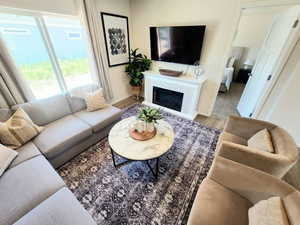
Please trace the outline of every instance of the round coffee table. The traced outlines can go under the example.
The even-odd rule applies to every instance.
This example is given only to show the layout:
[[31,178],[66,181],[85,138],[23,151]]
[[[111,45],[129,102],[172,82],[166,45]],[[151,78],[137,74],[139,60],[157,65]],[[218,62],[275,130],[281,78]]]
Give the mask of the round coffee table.
[[[111,148],[111,152],[114,166],[117,168],[118,167],[129,162],[136,161],[145,161],[149,167],[156,179],[158,177],[159,161],[159,157],[166,153],[170,149],[173,144],[174,140],[174,133],[173,129],[170,124],[163,120],[159,120],[156,125],[157,132],[156,136],[149,140],[143,141],[139,141],[134,139],[130,136],[129,131],[131,124],[136,121],[136,117],[131,117],[124,119],[114,125],[109,134],[108,138],[109,144]],[[118,164],[116,164],[115,159],[115,154],[116,154],[128,160]],[[155,171],[151,166],[148,161],[154,159],[155,159],[156,163],[155,167],[156,167]]]

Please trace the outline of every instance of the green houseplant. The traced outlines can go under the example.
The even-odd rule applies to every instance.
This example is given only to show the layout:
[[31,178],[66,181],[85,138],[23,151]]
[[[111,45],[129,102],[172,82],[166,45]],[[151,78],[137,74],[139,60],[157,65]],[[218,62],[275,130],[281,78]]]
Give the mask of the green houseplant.
[[148,107],[141,107],[143,108],[139,108],[138,112],[137,117],[139,120],[144,122],[145,124],[145,130],[151,132],[154,130],[154,124],[157,123],[158,120],[163,119],[163,116],[160,110],[154,108]]
[[136,50],[131,50],[129,63],[126,67],[125,71],[128,75],[130,79],[129,83],[131,84],[133,94],[138,98],[139,98],[142,89],[143,81],[144,77],[143,72],[150,69],[151,64],[151,60],[147,58],[147,56],[140,53],[138,53],[138,49],[134,49]]

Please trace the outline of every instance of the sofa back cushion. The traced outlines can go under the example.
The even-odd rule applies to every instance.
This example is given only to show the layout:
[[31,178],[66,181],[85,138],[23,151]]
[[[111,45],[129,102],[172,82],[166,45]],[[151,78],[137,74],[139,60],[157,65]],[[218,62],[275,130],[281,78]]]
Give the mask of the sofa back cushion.
[[8,148],[1,144],[0,145],[0,177],[9,166],[18,154],[18,152]]
[[46,125],[52,122],[72,113],[69,104],[65,95],[57,95],[49,98],[34,101],[14,106],[13,109],[18,109],[16,108],[20,107],[27,113],[34,123],[40,126]]
[[20,147],[29,141],[40,133],[43,129],[43,127],[38,126],[32,122],[32,121],[25,111],[21,108],[18,108],[16,112],[12,115],[10,119],[3,123],[0,123],[0,139],[1,143],[11,148],[16,149]]
[[12,114],[12,110],[6,108],[2,108],[1,110],[0,108],[0,122],[5,122],[10,118]]
[[80,97],[72,96],[69,94],[67,96],[68,101],[70,105],[70,107],[73,113],[75,113],[86,109],[86,103],[85,99],[84,99]]
[[99,86],[96,84],[90,84],[86,85],[71,89],[67,95],[67,98],[69,102],[72,112],[75,113],[86,109],[87,107],[85,99],[89,93],[91,93],[99,89]]
[[283,128],[277,127],[269,131],[272,137],[273,146],[274,146],[275,153],[279,154],[288,158],[292,161],[296,161],[298,159],[299,151],[297,145],[293,139]]

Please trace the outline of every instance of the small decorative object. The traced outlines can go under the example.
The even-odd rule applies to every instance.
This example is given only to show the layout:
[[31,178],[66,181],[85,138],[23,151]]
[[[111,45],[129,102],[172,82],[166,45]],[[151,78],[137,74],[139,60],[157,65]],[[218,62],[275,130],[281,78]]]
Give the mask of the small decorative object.
[[160,74],[174,77],[178,77],[183,74],[183,71],[177,71],[166,69],[159,69]]
[[147,56],[140,53],[137,53],[138,49],[136,49],[131,51],[129,64],[127,65],[125,71],[128,75],[130,79],[130,84],[132,87],[132,92],[134,96],[138,99],[139,99],[142,88],[144,76],[143,73],[144,71],[149,70],[151,64],[151,60],[147,58]]
[[129,34],[128,21],[128,17],[124,16],[118,15],[102,12],[101,15],[104,35],[106,47],[108,63],[110,68],[111,67],[126,64],[129,62],[129,53],[130,55],[129,48],[130,50],[129,41]]
[[149,107],[143,107],[145,108],[140,108],[137,117],[138,120],[133,124],[132,125],[130,131],[130,136],[134,139],[144,141],[144,140],[148,140],[152,138],[156,135],[156,131],[155,124],[159,120],[163,118],[163,117],[160,111],[156,109]]
[[195,66],[194,69],[194,75],[196,79],[198,79],[204,74],[204,70],[202,66],[201,66],[199,61],[198,61],[193,65]]

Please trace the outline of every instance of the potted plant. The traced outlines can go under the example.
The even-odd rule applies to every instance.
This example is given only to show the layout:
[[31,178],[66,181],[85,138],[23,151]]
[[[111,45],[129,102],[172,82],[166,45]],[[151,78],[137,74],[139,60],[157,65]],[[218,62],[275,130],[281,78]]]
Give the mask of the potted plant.
[[153,124],[157,123],[157,120],[163,119],[163,116],[160,110],[154,108],[148,107],[141,107],[143,108],[139,108],[137,117],[139,120],[144,122],[144,130],[147,132],[153,132],[155,128],[155,125]]
[[140,94],[142,89],[143,81],[144,77],[143,72],[147,70],[149,70],[151,64],[151,60],[147,58],[147,56],[137,52],[139,50],[137,49],[133,50],[131,50],[129,63],[126,67],[125,71],[128,75],[130,79],[130,86],[131,84],[133,94],[139,99]]

